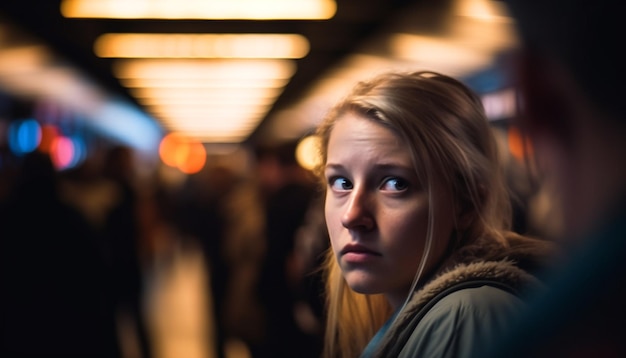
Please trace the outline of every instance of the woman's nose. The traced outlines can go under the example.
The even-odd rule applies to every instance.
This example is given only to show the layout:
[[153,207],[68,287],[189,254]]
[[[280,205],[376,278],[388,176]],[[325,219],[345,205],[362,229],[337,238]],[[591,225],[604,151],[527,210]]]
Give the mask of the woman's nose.
[[361,188],[355,187],[352,191],[341,220],[343,227],[350,229],[358,229],[369,230],[373,229],[375,222],[373,215],[371,198],[366,191]]

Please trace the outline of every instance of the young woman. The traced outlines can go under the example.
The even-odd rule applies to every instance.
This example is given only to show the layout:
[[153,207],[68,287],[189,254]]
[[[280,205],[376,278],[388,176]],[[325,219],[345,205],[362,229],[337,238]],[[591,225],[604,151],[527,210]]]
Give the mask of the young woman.
[[388,73],[358,84],[351,93],[331,110],[318,129],[322,161],[318,171],[326,186],[325,217],[331,244],[326,266],[327,282],[327,324],[324,356],[332,357],[470,357],[477,347],[487,344],[523,308],[525,292],[541,285],[530,273],[537,269],[547,251],[546,243],[518,235],[510,231],[510,201],[501,173],[496,144],[479,98],[458,80],[432,72]]

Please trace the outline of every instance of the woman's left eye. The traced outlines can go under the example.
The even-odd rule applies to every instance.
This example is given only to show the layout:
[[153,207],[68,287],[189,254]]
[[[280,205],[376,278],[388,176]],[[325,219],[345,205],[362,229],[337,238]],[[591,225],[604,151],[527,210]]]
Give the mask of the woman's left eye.
[[385,190],[394,191],[403,191],[407,189],[408,185],[407,181],[404,180],[400,178],[395,177],[391,177],[384,180],[383,184],[381,188],[381,189]]

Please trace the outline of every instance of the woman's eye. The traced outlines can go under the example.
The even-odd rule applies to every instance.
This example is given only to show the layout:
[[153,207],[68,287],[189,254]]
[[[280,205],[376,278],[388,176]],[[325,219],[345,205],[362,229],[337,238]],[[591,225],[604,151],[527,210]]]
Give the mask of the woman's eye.
[[352,183],[345,178],[343,177],[334,177],[329,179],[329,186],[334,190],[339,191],[343,191],[352,189],[353,187]]
[[407,181],[404,180],[400,178],[392,177],[384,180],[381,190],[396,191],[403,191],[407,189],[408,185]]

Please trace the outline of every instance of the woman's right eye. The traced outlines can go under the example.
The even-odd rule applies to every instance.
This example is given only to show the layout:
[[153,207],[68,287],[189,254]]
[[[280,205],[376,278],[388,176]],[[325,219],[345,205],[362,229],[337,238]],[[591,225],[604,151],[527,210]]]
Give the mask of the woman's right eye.
[[344,191],[352,189],[353,187],[352,183],[344,177],[330,177],[328,183],[332,190],[339,191]]

